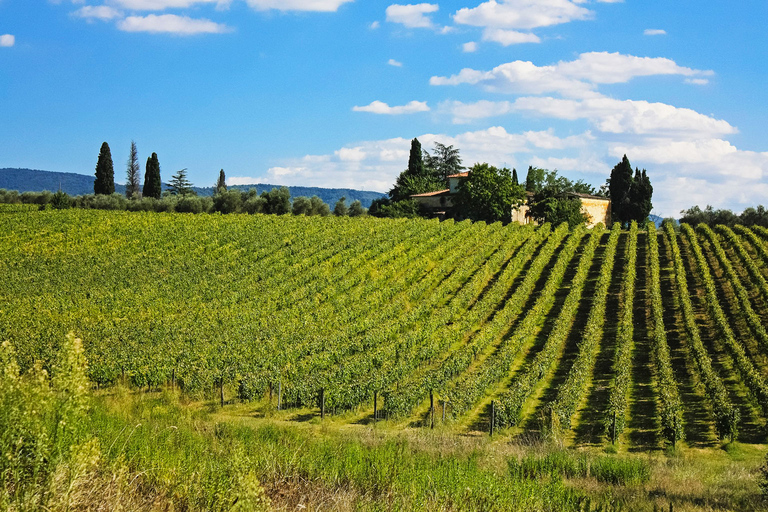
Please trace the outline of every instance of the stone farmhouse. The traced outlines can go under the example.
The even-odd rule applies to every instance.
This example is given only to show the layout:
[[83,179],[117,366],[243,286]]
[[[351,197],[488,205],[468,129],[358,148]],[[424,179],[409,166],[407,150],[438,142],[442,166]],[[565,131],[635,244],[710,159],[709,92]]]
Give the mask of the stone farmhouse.
[[[468,176],[468,171],[448,176],[449,188],[442,190],[412,195],[411,197],[417,200],[424,209],[434,216],[440,218],[450,217],[454,206],[453,199],[458,191],[460,181]],[[610,227],[611,219],[611,202],[608,198],[586,194],[574,193],[566,193],[566,197],[574,197],[580,199],[582,206],[582,210],[588,217],[587,227],[591,228],[600,223]],[[534,219],[529,216],[529,206],[526,202],[513,210],[512,215],[512,221],[521,224],[535,223]],[[532,199],[533,193],[527,192],[527,201]]]

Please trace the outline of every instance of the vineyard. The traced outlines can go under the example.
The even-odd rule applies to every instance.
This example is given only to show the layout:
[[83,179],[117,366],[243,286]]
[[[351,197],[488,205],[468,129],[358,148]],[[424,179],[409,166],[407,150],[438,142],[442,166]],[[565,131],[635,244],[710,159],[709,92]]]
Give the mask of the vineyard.
[[56,212],[0,210],[0,340],[12,342],[21,367],[51,366],[60,342],[71,332],[83,339],[90,381],[100,389],[121,383],[146,391],[167,387],[223,404],[240,399],[262,413],[278,411],[297,420],[330,416],[366,426],[380,421],[395,428],[448,426],[462,432],[495,430],[500,436],[556,436],[572,446],[618,446],[629,451],[653,450],[680,443],[696,447],[716,446],[721,439],[763,444],[768,402],[768,230],[757,228],[642,226],[568,230],[566,226],[524,226],[445,221],[268,216],[154,214],[76,210]]

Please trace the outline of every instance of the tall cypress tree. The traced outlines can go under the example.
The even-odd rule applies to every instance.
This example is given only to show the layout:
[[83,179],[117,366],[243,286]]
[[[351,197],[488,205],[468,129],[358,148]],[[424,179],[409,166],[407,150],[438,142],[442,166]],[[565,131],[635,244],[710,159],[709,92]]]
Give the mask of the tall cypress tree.
[[103,142],[99,154],[95,172],[94,193],[97,194],[109,195],[115,192],[114,177],[114,171],[110,148],[107,142]]
[[131,141],[131,148],[129,158],[127,163],[126,184],[126,197],[130,199],[138,197],[140,190],[140,164],[138,160],[138,153],[135,141]]
[[224,169],[220,169],[219,177],[215,186],[215,188],[214,193],[225,192],[227,189],[225,174]]
[[623,160],[612,169],[610,177],[610,192],[612,216],[617,221],[627,225],[631,220],[631,202],[630,193],[633,183],[633,172],[629,160],[625,154]]
[[423,160],[422,148],[418,139],[414,138],[411,143],[411,147],[410,152],[408,166],[408,174],[412,176],[420,176],[425,174],[425,166]]
[[159,162],[156,153],[152,153],[151,157],[149,157],[147,161],[144,181],[143,194],[144,197],[152,197],[158,199],[161,197],[162,191],[162,187]]
[[517,172],[515,168],[513,168],[512,173],[512,181],[513,185],[519,185],[518,177]]

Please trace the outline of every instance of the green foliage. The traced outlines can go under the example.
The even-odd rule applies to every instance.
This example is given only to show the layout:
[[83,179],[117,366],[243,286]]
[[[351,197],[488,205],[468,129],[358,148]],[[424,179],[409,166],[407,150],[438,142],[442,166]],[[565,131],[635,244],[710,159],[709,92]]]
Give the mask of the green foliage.
[[145,169],[145,173],[143,191],[142,193],[143,197],[150,198],[160,199],[162,192],[162,185],[160,171],[160,167],[157,154],[153,152],[151,156],[148,158]]
[[[730,227],[734,227],[740,221],[739,217],[730,210],[724,209],[715,210],[711,205],[707,205],[703,211],[699,206],[694,206],[686,210],[681,211],[682,217],[679,223],[685,223],[694,226],[701,224],[705,224],[710,226],[723,225]],[[748,214],[746,209],[747,217],[753,222],[743,222],[748,225],[758,224],[763,225],[764,222],[768,222],[768,215],[764,220],[757,214],[763,206],[759,206],[757,210],[751,211]]]
[[266,200],[265,213],[277,215],[283,215],[291,213],[292,207],[290,200],[290,192],[287,187],[271,188],[270,192],[262,192],[261,196]]
[[638,228],[636,222],[631,222],[625,252],[625,266],[622,280],[621,293],[623,297],[619,312],[619,319],[617,328],[616,353],[613,366],[613,372],[615,376],[610,386],[607,414],[604,421],[606,432],[612,442],[616,441],[623,431],[626,425],[626,416],[628,409],[629,390],[632,382],[632,366],[634,346],[634,315],[637,256],[637,242]]
[[[518,425],[522,419],[522,409],[537,384],[550,372],[568,337],[585,285],[595,251],[600,241],[604,227],[600,225],[591,231],[586,247],[582,250],[576,273],[570,283],[570,290],[543,347],[525,370],[518,373],[507,391],[501,394],[498,398],[496,417],[498,424],[502,426],[511,426]],[[542,304],[537,303],[530,318],[540,320],[537,316],[546,314],[552,305],[554,294],[559,287],[569,262],[566,258],[558,261],[558,263],[539,298]],[[585,229],[581,225],[573,234],[570,242],[563,251],[563,255],[573,255],[580,242]],[[533,334],[530,330],[523,333],[523,339]]]
[[589,217],[586,213],[582,211],[582,203],[577,197],[557,196],[547,196],[545,192],[541,192],[535,196],[530,208],[529,213],[533,218],[539,222],[549,222],[556,225],[564,222],[568,224],[570,228],[574,228],[579,225],[585,224],[589,221]]
[[346,204],[346,197],[341,197],[337,202],[334,207],[333,212],[335,216],[340,217],[348,216],[349,212],[349,209]]
[[85,359],[81,340],[69,334],[58,350],[55,365],[48,374],[38,362],[24,372],[20,370],[13,347],[6,341],[0,345],[0,454],[0,504],[13,510],[43,510],[56,495],[54,476],[60,464],[66,463],[78,449],[78,445],[86,440],[89,401]]
[[195,194],[192,189],[193,185],[187,178],[187,169],[185,168],[180,170],[174,175],[172,176],[169,190],[171,195],[179,196],[183,196]]
[[61,191],[56,192],[52,195],[50,205],[55,209],[67,209],[71,207],[72,201],[70,197],[65,193]]
[[236,213],[240,212],[243,202],[243,195],[238,189],[230,189],[232,190],[220,191],[214,198],[214,207],[215,211],[225,214]]
[[443,185],[447,184],[448,176],[460,173],[464,169],[460,155],[460,150],[451,145],[447,146],[435,141],[434,153],[431,155],[426,151],[424,151],[424,164],[429,174],[440,180]]
[[400,201],[392,202],[387,201],[385,205],[383,201],[376,204],[375,212],[375,216],[381,217],[398,218],[411,218],[411,219],[420,217],[422,212],[419,203],[414,199],[405,199]]
[[[409,157],[408,168],[399,175],[394,186],[389,192],[389,197],[396,202],[408,200],[411,195],[429,192],[439,190],[446,187],[445,180],[438,175],[439,170],[428,167],[424,164],[421,145],[418,139],[413,139],[411,143],[411,148]],[[451,164],[447,164],[442,165],[438,160],[436,165],[441,165],[445,168]],[[456,158],[458,158],[458,150],[456,150]]]
[[94,194],[112,195],[115,191],[113,163],[109,146],[107,142],[103,142],[100,151],[96,167],[94,186]]
[[361,202],[358,200],[354,200],[350,205],[348,215],[351,217],[357,217],[367,214],[367,209],[363,208]]
[[626,155],[622,159],[612,170],[608,181],[609,187],[609,196],[611,200],[612,216],[614,220],[626,226],[633,221],[640,223],[645,222],[652,209],[652,198],[653,188],[644,168],[642,172],[637,168],[633,177],[632,167]]
[[651,298],[651,317],[652,321],[651,342],[655,360],[659,391],[659,413],[661,421],[661,433],[664,438],[673,444],[684,438],[683,421],[683,406],[679,395],[678,386],[671,363],[664,322],[664,309],[662,301],[661,288],[658,240],[657,231],[654,223],[649,221],[646,225],[648,241],[649,263],[649,290]]
[[575,453],[559,450],[540,455],[532,453],[518,459],[514,457],[508,461],[508,468],[511,478],[515,480],[523,479],[538,480],[546,478],[556,481],[565,478],[582,478],[593,477],[598,481],[618,485],[637,485],[646,483],[650,480],[651,468],[648,460],[636,458],[621,458],[609,456],[600,456],[594,457],[584,453]]
[[663,227],[672,250],[676,287],[681,304],[682,315],[686,331],[692,350],[693,356],[705,387],[715,419],[718,436],[722,439],[729,435],[733,441],[737,434],[737,426],[739,418],[739,410],[732,405],[725,386],[717,373],[713,368],[711,359],[703,343],[691,300],[691,295],[688,287],[685,268],[678,244],[674,226],[671,222],[666,222]]
[[139,164],[137,147],[135,141],[131,141],[131,147],[128,162],[127,160],[126,185],[125,194],[128,199],[138,199],[141,191],[140,184],[140,164]]
[[592,297],[589,315],[582,334],[577,357],[568,373],[566,380],[559,388],[557,397],[549,406],[558,419],[557,423],[562,428],[570,428],[572,417],[575,413],[579,403],[587,391],[587,385],[592,375],[598,350],[604,334],[605,315],[608,292],[613,275],[614,262],[620,234],[620,228],[619,224],[614,224],[603,255],[603,260],[594,293]]
[[216,193],[227,190],[226,179],[225,173],[223,169],[221,169],[216,183],[214,187],[214,189]]
[[459,182],[459,188],[454,200],[455,209],[457,218],[477,221],[496,222],[500,221],[506,223],[511,222],[512,209],[522,204],[524,193],[522,187],[513,185],[509,169],[499,169],[485,163],[477,164],[471,168],[468,176]]

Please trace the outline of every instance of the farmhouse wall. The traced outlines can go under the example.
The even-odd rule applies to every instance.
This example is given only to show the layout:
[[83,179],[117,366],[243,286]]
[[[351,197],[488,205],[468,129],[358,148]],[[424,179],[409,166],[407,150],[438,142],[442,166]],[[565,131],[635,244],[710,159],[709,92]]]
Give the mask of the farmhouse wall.
[[589,198],[581,197],[582,210],[589,218],[587,225],[589,229],[600,223],[607,227],[609,227],[611,223],[611,214],[610,207],[611,203],[609,199],[599,198]]

